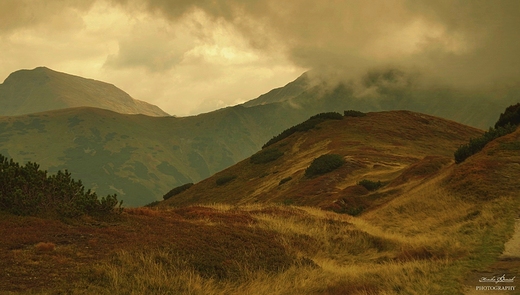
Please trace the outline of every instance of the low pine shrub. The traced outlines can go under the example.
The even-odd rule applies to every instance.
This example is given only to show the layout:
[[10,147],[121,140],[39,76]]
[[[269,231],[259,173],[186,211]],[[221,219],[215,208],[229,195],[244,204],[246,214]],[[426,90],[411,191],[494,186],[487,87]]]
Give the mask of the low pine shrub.
[[193,186],[193,183],[186,183],[186,184],[176,187],[171,190],[163,196],[163,199],[166,200],[187,190],[188,189],[192,186]]
[[17,163],[12,160],[0,155],[0,209],[16,215],[29,215],[34,216],[38,215],[64,217],[76,217],[82,215],[103,215],[111,213],[120,213],[122,202],[118,202],[116,195],[108,195],[100,199],[96,194],[90,190],[86,191],[81,181],[77,181],[73,179],[68,171],[59,171],[54,175],[48,176],[46,171],[40,170],[38,164],[29,162],[24,166]]
[[370,191],[374,191],[378,189],[384,185],[379,181],[376,182],[374,181],[363,179],[357,184],[366,188],[366,189]]
[[322,113],[315,115],[311,117],[307,120],[301,123],[283,131],[283,132],[269,140],[262,148],[263,149],[288,137],[293,134],[297,132],[304,132],[312,129],[316,127],[316,125],[328,120],[340,120],[344,118],[341,114],[334,112],[328,112],[326,113]]
[[494,127],[497,128],[502,127],[506,127],[508,124],[516,126],[520,125],[520,103],[518,103],[518,104],[507,107],[505,111],[500,116]]
[[498,128],[491,128],[485,133],[481,137],[473,138],[466,144],[461,145],[454,153],[455,162],[458,164],[463,162],[469,157],[477,153],[483,149],[486,144],[499,137],[506,135],[515,131],[517,126],[508,124],[503,127],[499,126]]
[[515,131],[518,125],[520,125],[520,103],[509,106],[500,116],[498,120],[495,124],[494,128],[489,128],[489,130],[480,137],[470,139],[469,143],[461,145],[454,153],[455,162],[458,164],[463,162],[469,157],[477,153],[483,149],[487,143],[495,139],[511,133]]
[[311,164],[305,171],[305,177],[311,177],[321,175],[332,171],[342,166],[345,162],[342,156],[335,154],[326,154],[328,155],[323,155],[313,160]]
[[279,185],[281,185],[293,179],[291,178],[293,177],[288,177],[281,179],[279,183]]
[[263,150],[257,153],[250,157],[250,163],[255,164],[262,164],[274,161],[281,157],[284,153],[279,150],[275,148],[271,148],[273,149],[269,149]]
[[227,176],[223,176],[216,179],[216,184],[219,186],[223,185],[237,178],[237,176],[233,175],[225,175]]

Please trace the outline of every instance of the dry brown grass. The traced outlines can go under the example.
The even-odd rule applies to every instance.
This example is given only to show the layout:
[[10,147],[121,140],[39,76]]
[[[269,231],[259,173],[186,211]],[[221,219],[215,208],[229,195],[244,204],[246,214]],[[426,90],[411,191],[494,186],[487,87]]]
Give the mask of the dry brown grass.
[[35,251],[40,252],[50,252],[55,251],[56,247],[56,246],[54,243],[50,242],[40,242],[34,246]]
[[[328,121],[321,124],[319,129],[295,134],[271,147],[285,154],[275,161],[263,164],[253,164],[247,159],[211,177],[196,184],[188,190],[164,202],[160,206],[182,206],[213,202],[244,205],[255,202],[291,204],[293,205],[327,207],[338,199],[337,193],[346,188],[355,185],[363,179],[386,182],[392,181],[402,173],[401,179],[396,181],[395,185],[405,183],[409,180],[420,180],[434,174],[452,159],[454,151],[471,137],[479,136],[482,131],[463,125],[433,117],[404,111],[372,113],[362,118],[347,118],[337,121]],[[304,172],[314,158],[329,153],[343,155],[347,163],[340,168],[330,173],[311,179],[304,178]],[[237,175],[238,177],[225,185],[217,186],[215,180],[224,175]],[[291,176],[290,185],[279,185],[281,180]]]
[[[491,267],[498,267],[497,260],[512,232],[519,205],[518,188],[520,155],[511,152],[507,143],[520,137],[518,132],[500,143],[492,144],[479,154],[458,165],[447,163],[445,153],[432,158],[418,157],[435,148],[426,144],[420,126],[394,126],[393,134],[385,135],[385,121],[398,121],[393,112],[373,121],[358,120],[359,133],[354,132],[348,143],[374,142],[365,137],[366,132],[375,132],[382,139],[374,148],[361,151],[362,147],[351,144],[344,153],[352,152],[355,171],[343,170],[312,181],[304,181],[295,177],[289,186],[273,188],[272,203],[254,202],[255,198],[242,198],[267,176],[272,181],[286,175],[281,166],[250,166],[246,161],[238,165],[245,172],[227,186],[206,182],[207,189],[213,186],[218,193],[201,201],[212,204],[219,193],[224,201],[239,200],[245,204],[216,204],[156,209],[145,208],[127,209],[120,219],[111,222],[85,219],[71,225],[57,221],[0,214],[0,258],[0,266],[8,276],[0,277],[0,289],[17,293],[54,294],[58,293],[77,294],[413,294],[462,294],[469,274]],[[395,185],[400,188],[385,187],[375,193],[359,194],[359,198],[373,198],[372,207],[357,217],[325,211],[316,206],[282,206],[279,201],[286,197],[299,198],[302,203],[332,198],[340,194],[344,188],[370,175],[395,179],[399,176],[398,170],[404,173]],[[478,132],[451,123],[427,117],[423,119],[439,133],[443,149],[454,144],[453,138]],[[330,137],[316,133],[320,138],[298,139],[298,153]],[[31,247],[42,241],[56,244],[55,251],[37,253]],[[410,142],[395,140],[407,132],[418,141]],[[332,141],[325,146],[329,150],[338,149],[345,143]],[[405,114],[403,120],[413,121],[414,114]],[[414,158],[404,155],[414,150]],[[345,128],[353,122],[344,119]]]

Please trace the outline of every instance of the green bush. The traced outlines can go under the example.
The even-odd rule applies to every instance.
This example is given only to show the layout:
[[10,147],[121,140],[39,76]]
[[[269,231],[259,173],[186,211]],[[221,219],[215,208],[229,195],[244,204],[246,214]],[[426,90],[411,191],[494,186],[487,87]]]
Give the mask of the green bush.
[[520,125],[520,103],[518,103],[518,104],[507,107],[504,113],[501,114],[499,118],[494,127],[496,128],[503,127],[507,127],[505,126],[509,124],[515,126],[516,126]]
[[342,156],[335,154],[326,154],[328,155],[323,155],[313,160],[311,164],[305,171],[305,177],[311,177],[324,174],[332,171],[342,166],[345,162]]
[[274,161],[281,157],[284,153],[274,148],[272,149],[263,150],[255,154],[250,157],[250,163],[255,164],[262,164]]
[[384,185],[380,182],[382,181],[377,181],[377,182],[364,179],[357,183],[360,185],[364,187],[368,190],[370,191],[374,191],[378,189]]
[[346,110],[348,111],[344,111],[344,116],[347,117],[362,117],[366,116],[366,113],[360,112],[361,111],[350,110]]
[[186,183],[186,184],[176,187],[171,190],[163,196],[163,199],[166,200],[170,198],[183,192],[193,186],[193,183]]
[[506,135],[515,131],[517,127],[512,125],[508,124],[505,127],[491,128],[485,133],[481,137],[475,138],[470,139],[469,143],[461,145],[454,153],[455,162],[458,164],[464,161],[469,157],[477,153],[483,149],[487,143],[499,137]]
[[497,138],[511,133],[515,131],[518,125],[520,125],[520,103],[507,107],[504,113],[501,114],[494,128],[489,128],[489,130],[480,137],[470,139],[469,143],[461,145],[454,153],[455,162],[458,164],[464,161],[469,157],[477,153],[483,149],[487,143]]
[[0,209],[18,215],[30,215],[34,216],[39,215],[65,217],[75,217],[86,214],[91,215],[103,215],[116,212],[121,212],[122,201],[118,202],[115,194],[98,199],[97,195],[89,190],[86,191],[81,181],[75,181],[67,170],[63,172],[59,171],[54,175],[48,176],[46,171],[40,170],[38,164],[29,162],[24,166],[22,166],[12,160],[0,155]]
[[216,184],[219,186],[223,185],[237,178],[237,176],[233,175],[226,175],[228,176],[223,176],[217,179],[216,180]]
[[281,180],[280,179],[279,185],[281,185],[293,179],[291,178],[293,177],[287,177],[285,178]]
[[307,120],[301,123],[283,131],[283,132],[269,140],[262,148],[263,149],[288,137],[293,134],[297,132],[304,132],[312,129],[316,127],[316,125],[328,120],[340,120],[344,118],[341,114],[334,112],[328,112],[326,113],[322,113],[315,115],[311,117]]

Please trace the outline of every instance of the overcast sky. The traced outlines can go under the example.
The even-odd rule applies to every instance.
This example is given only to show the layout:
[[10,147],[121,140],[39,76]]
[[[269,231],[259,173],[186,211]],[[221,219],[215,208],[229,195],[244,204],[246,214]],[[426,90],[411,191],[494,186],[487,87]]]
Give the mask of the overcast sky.
[[372,69],[387,67],[398,67],[427,76],[433,81],[463,87],[480,87],[499,84],[518,83],[520,75],[520,1],[484,0],[332,0],[326,1],[302,0],[68,0],[0,0],[0,81],[16,70],[46,66],[55,70],[112,83],[136,98],[155,104],[172,115],[185,116],[243,102],[291,81],[310,68],[316,72],[338,75],[344,79],[353,79]]

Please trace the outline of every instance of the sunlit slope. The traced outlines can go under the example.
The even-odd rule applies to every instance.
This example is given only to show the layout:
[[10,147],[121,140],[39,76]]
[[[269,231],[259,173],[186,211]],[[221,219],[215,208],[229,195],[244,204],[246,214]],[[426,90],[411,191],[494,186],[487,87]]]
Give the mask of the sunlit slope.
[[32,70],[22,70],[12,73],[0,86],[0,116],[11,116],[75,107],[96,107],[110,110],[125,114],[145,114],[151,116],[168,116],[168,114],[155,105],[134,99],[129,95],[112,84],[54,71],[45,67],[39,67]]
[[69,169],[75,179],[81,179],[87,188],[92,188],[101,195],[116,193],[129,206],[143,205],[158,199],[172,187],[188,182],[196,182],[239,161],[255,152],[270,135],[263,132],[251,115],[242,113],[232,108],[194,117],[179,118],[171,117],[152,117],[141,115],[124,115],[106,110],[90,108],[76,108],[14,117],[0,117],[0,153],[22,163],[29,161],[37,162],[45,169],[52,173],[60,169]]
[[[15,294],[93,293],[98,294],[136,293],[141,294],[169,293],[180,294],[462,294],[478,285],[496,286],[495,283],[480,283],[479,279],[490,274],[513,276],[520,271],[518,257],[500,258],[505,242],[512,236],[514,220],[519,214],[520,130],[490,142],[484,149],[460,164],[453,164],[452,153],[447,152],[455,137],[480,135],[480,131],[451,122],[410,112],[370,113],[364,118],[345,118],[340,121],[329,121],[304,134],[296,134],[273,146],[279,148],[296,146],[311,149],[320,141],[316,134],[331,132],[345,136],[345,129],[360,143],[347,145],[345,141],[329,141],[327,150],[341,151],[338,146],[348,147],[352,159],[368,166],[353,172],[358,177],[379,177],[391,181],[375,193],[387,194],[386,201],[373,205],[358,215],[340,214],[316,208],[259,202],[255,204],[232,205],[218,204],[199,206],[125,209],[115,220],[99,220],[86,216],[72,222],[10,215],[0,211],[0,258],[0,266],[7,275],[0,277],[0,289]],[[373,150],[363,149],[362,142],[378,144]],[[403,168],[373,167],[377,165],[400,164]],[[334,184],[333,178],[322,178],[325,185]],[[404,133],[416,140],[400,139]],[[401,126],[397,121],[417,122]],[[436,142],[439,152],[431,145],[425,142]],[[364,131],[369,130],[377,135],[377,139]],[[274,167],[280,163],[264,163]],[[392,126],[394,133],[386,134]],[[196,185],[185,192],[198,189]],[[314,140],[308,135],[314,131]]]
[[[450,121],[422,114],[405,111],[392,111],[388,112],[369,113],[364,117],[345,117],[341,120],[329,120],[306,132],[298,132],[283,140],[263,149],[259,154],[269,151],[284,154],[272,162],[254,164],[247,159],[195,185],[186,191],[165,201],[165,205],[187,205],[201,203],[223,203],[238,204],[262,202],[270,202],[299,205],[319,206],[341,211],[353,207],[365,207],[384,202],[390,197],[397,195],[403,189],[403,185],[409,186],[413,181],[418,181],[435,173],[453,162],[453,152],[470,138],[479,136],[483,131]],[[320,176],[306,178],[305,171],[314,159],[325,154],[337,154],[345,159],[345,164],[338,169]],[[377,182],[381,181],[385,186],[375,192],[370,192],[357,184],[364,179]],[[219,184],[219,180],[234,178],[223,184]],[[369,204],[364,204],[365,200],[370,200]]]

